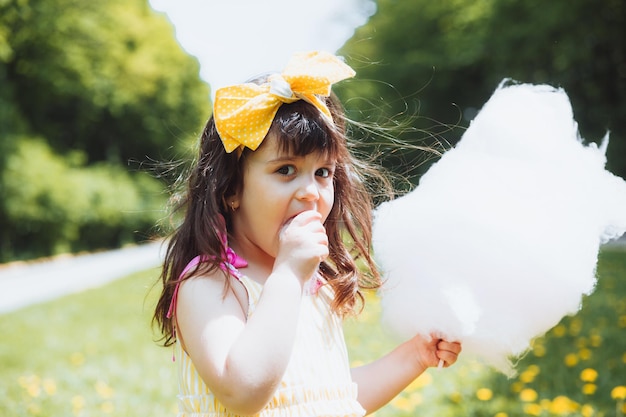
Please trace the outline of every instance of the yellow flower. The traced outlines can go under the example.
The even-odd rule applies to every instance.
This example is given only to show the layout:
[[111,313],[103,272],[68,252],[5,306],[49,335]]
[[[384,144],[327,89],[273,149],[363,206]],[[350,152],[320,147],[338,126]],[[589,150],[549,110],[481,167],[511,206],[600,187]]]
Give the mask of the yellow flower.
[[451,393],[450,396],[451,401],[452,401],[457,404],[461,402],[462,398],[461,394],[457,392],[453,392],[455,393]]
[[533,348],[533,352],[534,356],[538,357],[542,357],[545,356],[546,352],[546,349],[544,345],[540,344]]
[[535,364],[532,364],[528,366],[526,370],[527,372],[531,372],[536,375],[540,373],[540,368],[539,366]]
[[593,382],[597,379],[598,375],[598,373],[595,369],[589,368],[585,368],[587,369],[582,370],[580,374],[580,379],[585,382]]
[[85,358],[83,354],[79,352],[75,352],[70,356],[70,360],[71,364],[77,367],[81,366],[84,362]]
[[494,417],[508,417],[508,414],[504,412],[499,412],[495,414]]
[[532,382],[535,379],[536,375],[540,373],[540,368],[535,364],[531,365],[525,370],[520,374],[519,379],[521,382],[528,383]]
[[579,363],[577,362],[579,361],[578,356],[574,353],[569,353],[571,354],[567,354],[564,359],[566,366],[571,367],[572,367]]
[[100,395],[101,398],[108,399],[112,397],[114,392],[113,391],[113,390],[109,385],[102,381],[98,381],[95,385],[96,392]]
[[550,408],[551,402],[549,399],[543,399],[539,401],[539,403],[542,407],[544,410],[548,410]]
[[595,412],[594,408],[590,405],[586,404],[581,408],[581,413],[583,417],[591,417],[593,416]]
[[526,383],[526,384],[532,382],[535,378],[535,374],[525,371],[521,373],[518,378],[521,382]]
[[55,394],[57,389],[55,381],[52,379],[48,378],[43,380],[43,387],[46,394],[50,395],[50,396]]
[[552,402],[549,411],[554,414],[565,414],[570,413],[577,410],[579,406],[577,403],[565,396],[557,396]]
[[477,398],[482,401],[486,401],[490,400],[493,396],[493,393],[491,389],[487,388],[481,388],[477,390],[476,395]]
[[577,336],[581,331],[583,326],[582,325],[582,321],[578,318],[576,317],[571,320],[570,325],[569,331],[570,335],[575,336]]
[[409,399],[413,405],[413,406],[417,406],[423,403],[423,398],[422,394],[418,392],[413,392],[415,393],[410,394]]
[[590,383],[586,383],[588,384],[584,384],[582,388],[582,392],[586,395],[592,395],[596,392],[597,388],[597,385]]
[[587,348],[584,348],[579,351],[578,356],[579,356],[581,360],[588,360],[590,359],[592,355],[592,351],[591,350]]
[[617,386],[612,389],[611,394],[611,398],[615,399],[619,399],[623,400],[626,399],[626,386]]
[[71,400],[72,406],[75,412],[81,410],[85,405],[85,398],[79,395],[75,395]]
[[41,393],[41,378],[36,375],[29,375],[27,376],[19,376],[18,381],[19,385],[26,391],[29,396],[34,398],[38,397]]
[[590,338],[590,342],[592,347],[597,347],[601,346],[602,342],[602,336],[598,334],[592,334]]
[[519,395],[521,400],[525,402],[533,402],[537,400],[538,395],[536,391],[530,388],[526,388],[521,391]]
[[41,388],[40,385],[29,385],[26,389],[28,395],[34,398],[39,396],[41,392]]
[[402,411],[412,411],[423,402],[423,398],[422,394],[418,392],[411,393],[413,394],[402,393],[396,397],[390,402],[391,406]]
[[536,357],[542,357],[544,356],[546,352],[546,348],[543,342],[543,339],[534,339],[531,343],[531,349],[533,353]]
[[525,404],[523,408],[525,413],[534,416],[540,416],[542,412],[542,407],[538,404],[532,403],[530,404]]
[[392,408],[393,407],[403,411],[411,411],[413,407],[411,402],[408,398],[403,395],[399,395],[391,401]]
[[565,326],[561,324],[560,324],[553,328],[552,332],[555,337],[562,337],[566,334],[566,330],[567,330]]

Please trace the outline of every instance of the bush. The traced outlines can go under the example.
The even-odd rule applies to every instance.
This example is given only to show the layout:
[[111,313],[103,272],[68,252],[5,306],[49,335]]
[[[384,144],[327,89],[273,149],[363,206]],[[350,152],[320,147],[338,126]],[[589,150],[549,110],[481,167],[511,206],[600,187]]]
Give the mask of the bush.
[[45,141],[38,138],[20,137],[16,142],[15,152],[8,157],[0,183],[4,184],[0,206],[3,216],[0,243],[1,252],[0,261],[49,255],[63,252],[115,247],[124,244],[148,239],[150,230],[162,215],[161,209],[165,204],[162,184],[142,172],[130,173],[122,167],[104,164],[84,166],[84,154],[76,152],[64,158],[54,153]]

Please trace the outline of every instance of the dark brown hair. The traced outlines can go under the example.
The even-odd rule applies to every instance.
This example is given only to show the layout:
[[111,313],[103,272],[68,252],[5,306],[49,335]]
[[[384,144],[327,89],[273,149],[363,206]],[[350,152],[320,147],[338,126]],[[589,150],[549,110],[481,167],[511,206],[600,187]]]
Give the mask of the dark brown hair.
[[[333,95],[325,100],[334,120],[330,122],[316,107],[303,100],[281,105],[268,132],[279,138],[279,146],[291,153],[302,156],[315,152],[320,152],[336,160],[336,169],[334,175],[334,204],[325,224],[329,242],[329,258],[319,266],[320,273],[334,290],[333,310],[342,316],[352,312],[362,306],[363,298],[359,290],[363,288],[374,289],[380,287],[380,276],[371,255],[372,195],[368,189],[368,178],[375,178],[378,185],[382,184],[390,190],[390,185],[379,171],[353,156],[347,139],[344,112],[338,100]],[[173,318],[167,316],[177,283],[195,274],[215,271],[226,258],[226,250],[220,237],[228,235],[230,228],[230,215],[225,203],[226,198],[239,191],[242,186],[242,167],[247,155],[252,151],[246,148],[242,153],[226,153],[211,117],[202,133],[198,158],[188,177],[186,192],[175,208],[175,212],[184,210],[183,220],[169,240],[160,279],[163,287],[153,318],[161,331],[163,344],[167,347],[175,341]],[[185,267],[196,255],[206,255],[211,261],[203,264],[189,275],[179,277]],[[226,277],[226,286],[230,285],[230,278]],[[356,262],[363,262],[361,270]]]

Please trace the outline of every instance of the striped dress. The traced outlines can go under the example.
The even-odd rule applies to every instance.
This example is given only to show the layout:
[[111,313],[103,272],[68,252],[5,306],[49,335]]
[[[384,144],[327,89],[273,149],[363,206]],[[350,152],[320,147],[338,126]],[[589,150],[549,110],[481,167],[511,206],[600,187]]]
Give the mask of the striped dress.
[[[331,311],[330,306],[333,294],[329,284],[306,291],[303,297],[293,352],[280,385],[270,401],[256,416],[261,417],[334,417],[363,416],[366,412],[357,401],[357,386],[351,379],[347,350],[343,334],[341,318]],[[209,390],[199,375],[190,358],[177,341],[175,348],[178,367],[179,389],[178,402],[179,410],[178,417],[236,417],[236,414],[229,412]],[[262,285],[239,273],[230,265],[226,265],[246,288],[248,293],[248,317],[253,314],[262,290]]]

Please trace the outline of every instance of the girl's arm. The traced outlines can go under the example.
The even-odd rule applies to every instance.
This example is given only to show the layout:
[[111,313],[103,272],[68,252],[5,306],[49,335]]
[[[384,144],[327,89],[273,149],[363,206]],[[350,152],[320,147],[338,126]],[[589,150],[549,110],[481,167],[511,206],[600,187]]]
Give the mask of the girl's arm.
[[[176,315],[179,337],[202,379],[223,405],[236,414],[254,414],[264,407],[278,386],[286,368],[294,341],[302,290],[299,281],[285,273],[276,273],[268,278],[261,297],[252,316],[247,321],[242,305],[246,300],[245,288],[233,281],[233,288],[224,296],[224,275],[217,271],[214,276],[192,278],[182,283],[179,290]],[[236,290],[240,293],[238,298],[235,294]]]
[[268,403],[283,377],[294,345],[302,295],[303,284],[316,272],[320,262],[328,256],[328,240],[318,212],[306,211],[296,216],[281,232],[279,246],[272,270],[265,282],[254,312],[250,317],[246,319],[247,293],[241,284],[233,282],[229,291],[224,293],[224,274],[218,270],[210,276],[187,279],[179,288],[176,316],[181,341],[200,375],[208,387],[225,407],[236,414],[255,414]]
[[376,361],[352,370],[352,379],[358,386],[358,401],[366,409],[368,414],[385,405],[390,401],[428,368],[437,366],[442,359],[445,367],[450,366],[456,361],[461,349],[461,344],[454,342],[449,342],[436,338],[425,338],[418,335],[401,344],[392,351]]

